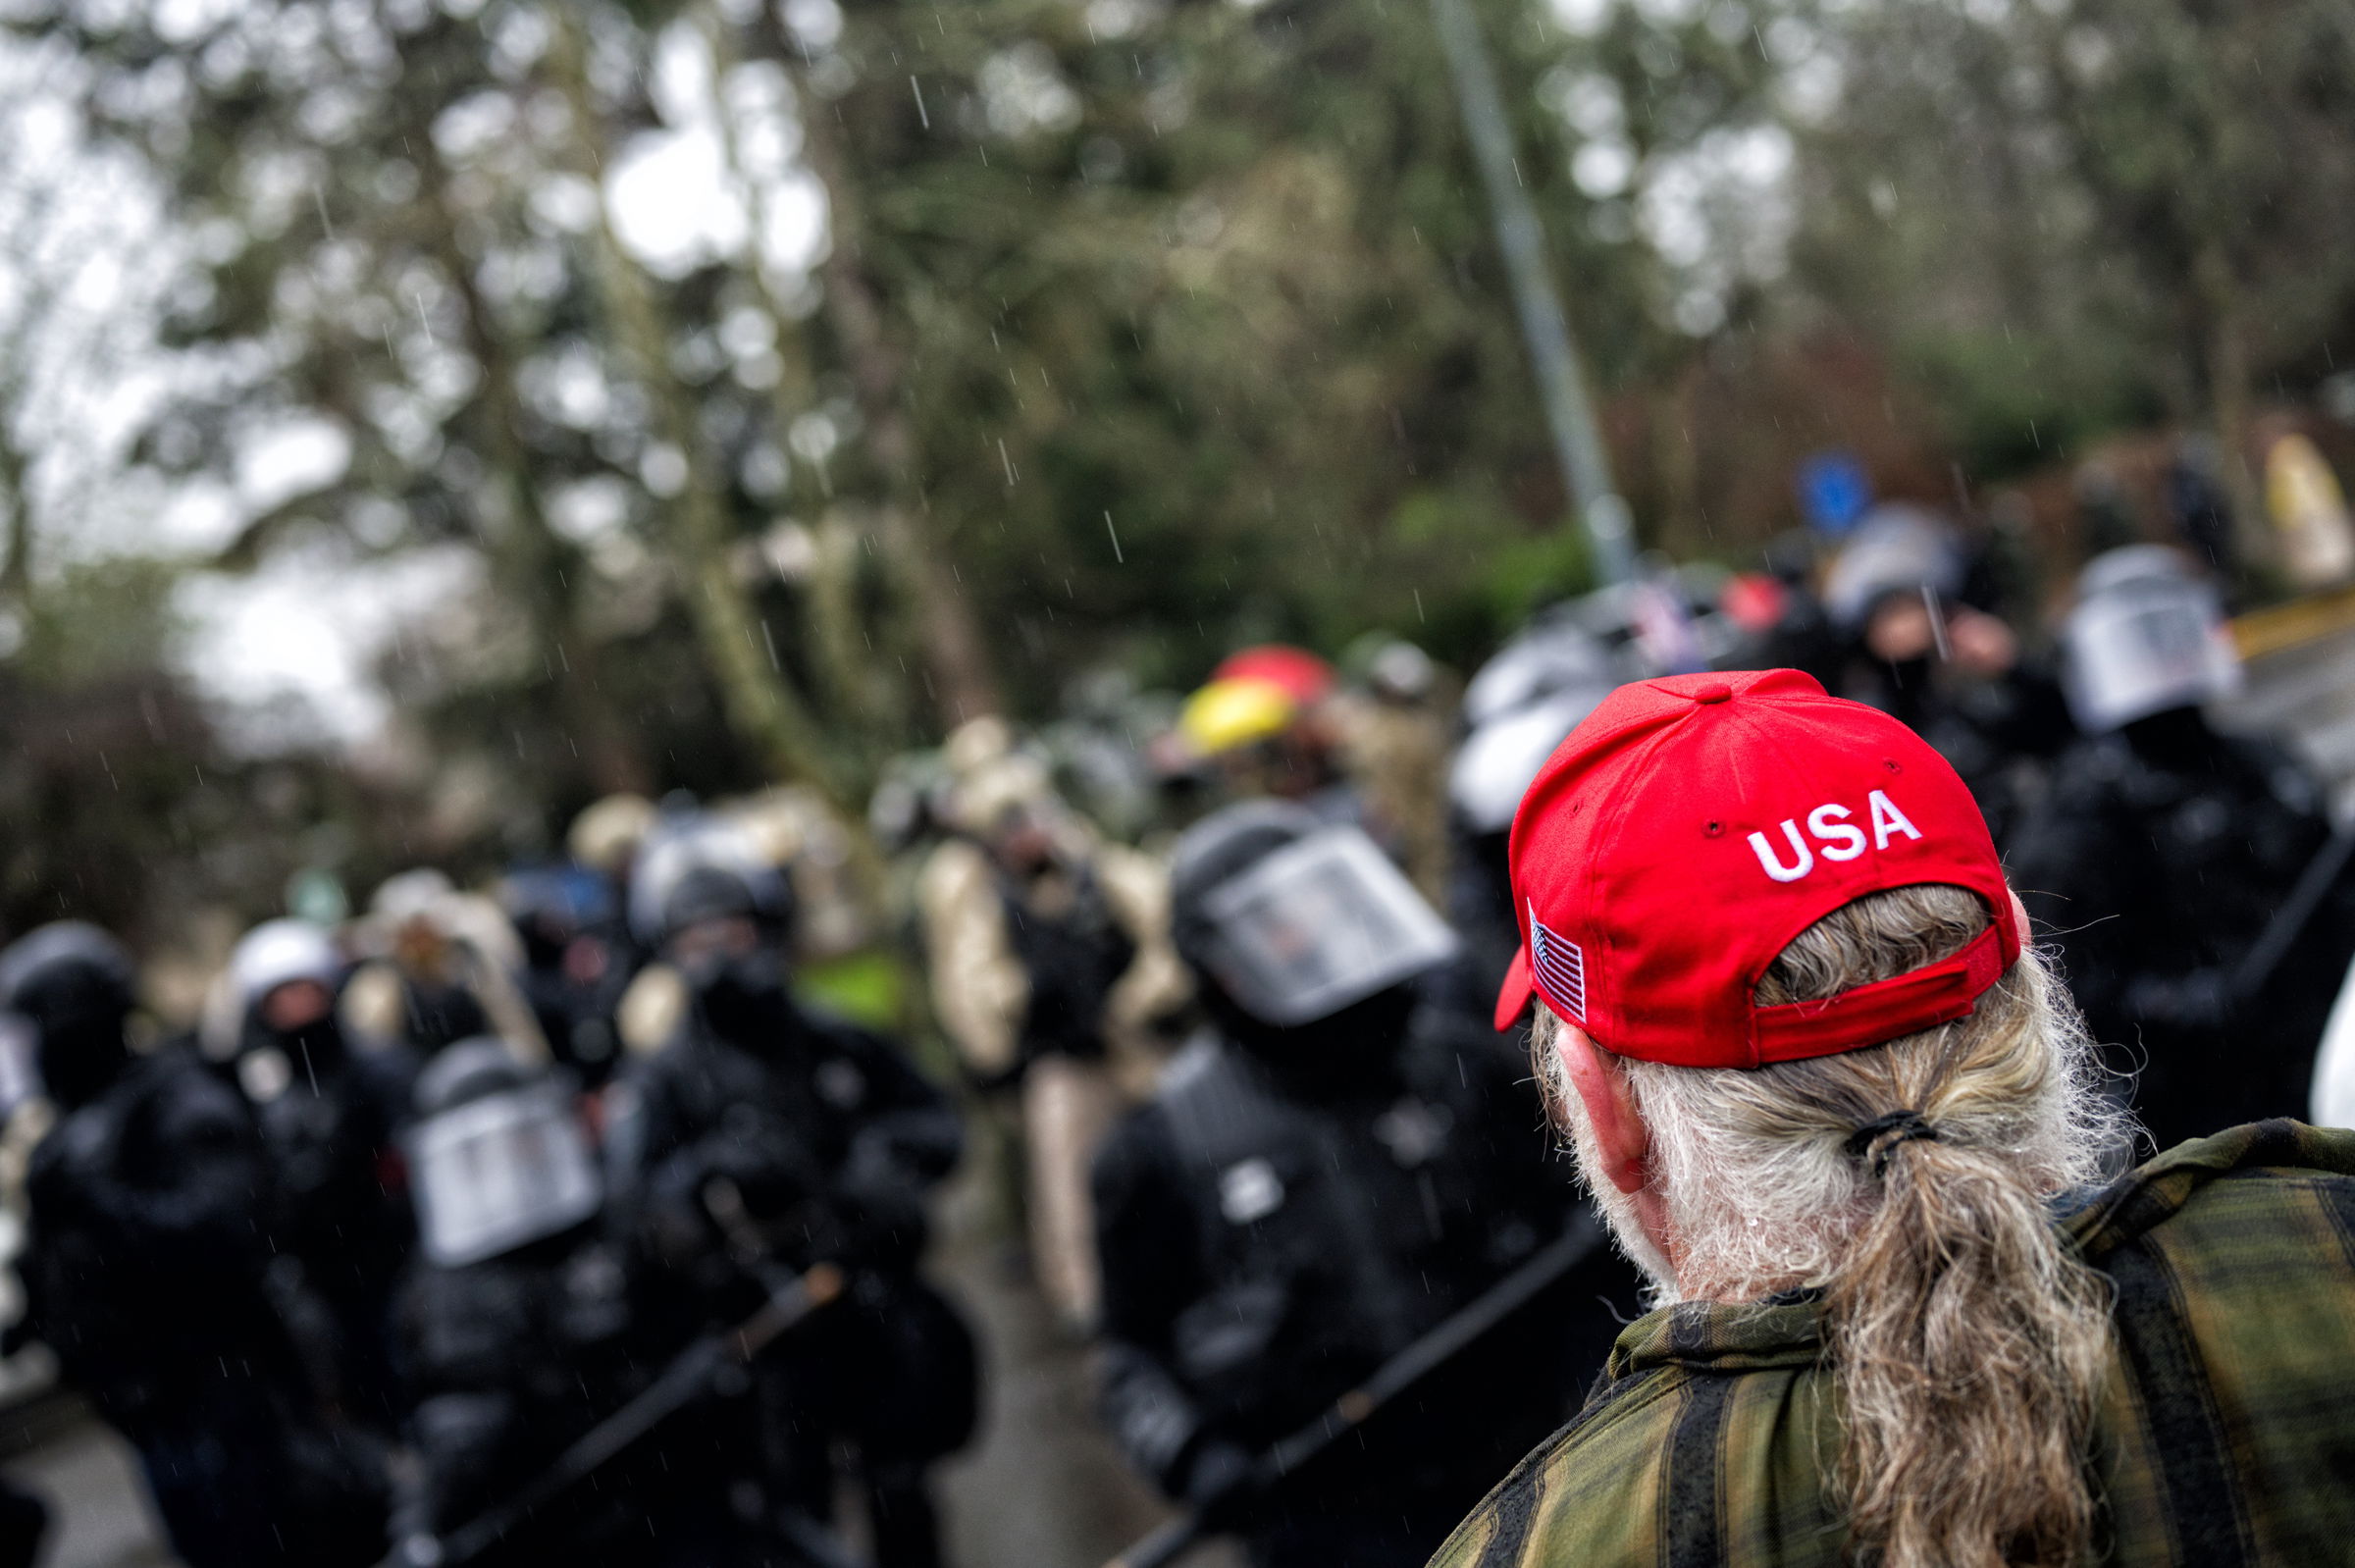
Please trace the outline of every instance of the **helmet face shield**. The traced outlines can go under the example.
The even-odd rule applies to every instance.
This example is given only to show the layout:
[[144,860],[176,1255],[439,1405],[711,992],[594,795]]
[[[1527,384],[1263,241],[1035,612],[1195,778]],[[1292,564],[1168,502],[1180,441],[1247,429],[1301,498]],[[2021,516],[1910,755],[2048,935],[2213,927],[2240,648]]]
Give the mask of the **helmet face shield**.
[[37,1044],[37,1030],[30,1020],[16,1013],[0,1012],[0,1120],[4,1120],[20,1106],[45,1093],[40,1074]]
[[2064,633],[2068,664],[2067,694],[2078,724],[2090,733],[2103,733],[2163,710],[2205,704],[2231,696],[2240,689],[2240,669],[2215,595],[2205,584],[2178,578],[2148,577],[2089,597],[2072,611]]
[[1205,959],[1215,977],[1236,1004],[1265,1022],[1287,1028],[1319,1019],[1445,962],[1457,951],[1457,938],[1397,869],[1356,827],[1338,826],[1320,830],[1273,853],[1206,893],[1201,903],[1212,928]]
[[561,1081],[542,1081],[467,1101],[425,1120],[409,1136],[409,1156],[414,1172],[421,1237],[426,1255],[439,1266],[455,1267],[483,1260],[568,1228],[597,1213],[602,1197],[599,1174]]

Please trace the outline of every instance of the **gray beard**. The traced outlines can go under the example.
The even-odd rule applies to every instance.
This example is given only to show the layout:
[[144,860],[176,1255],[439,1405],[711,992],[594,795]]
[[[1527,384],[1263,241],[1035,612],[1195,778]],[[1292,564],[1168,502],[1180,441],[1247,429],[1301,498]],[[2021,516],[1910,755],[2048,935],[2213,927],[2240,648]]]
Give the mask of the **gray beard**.
[[1618,1250],[1648,1278],[1645,1305],[1654,1308],[1683,1299],[1674,1268],[1648,1233],[1636,1214],[1633,1198],[1600,1174],[1605,1170],[1583,1100],[1579,1097],[1557,1053],[1545,1051],[1540,1088],[1552,1124],[1568,1135],[1582,1183],[1608,1227]]

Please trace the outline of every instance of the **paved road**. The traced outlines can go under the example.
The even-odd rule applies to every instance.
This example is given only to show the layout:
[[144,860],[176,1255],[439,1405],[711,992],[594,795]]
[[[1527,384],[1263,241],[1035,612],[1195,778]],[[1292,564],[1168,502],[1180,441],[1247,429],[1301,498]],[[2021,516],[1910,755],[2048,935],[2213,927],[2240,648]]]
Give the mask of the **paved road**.
[[150,1520],[131,1452],[113,1433],[74,1403],[54,1400],[30,1412],[15,1412],[1,1433],[12,1454],[0,1465],[14,1481],[42,1495],[52,1509],[50,1532],[42,1561],[46,1568],[167,1568],[174,1561],[162,1545]]
[[[989,1400],[981,1441],[949,1470],[945,1479],[955,1561],[966,1568],[1093,1568],[1167,1517],[1157,1499],[1126,1471],[1092,1417],[1093,1382],[1086,1353],[1056,1329],[1040,1297],[1012,1263],[977,1175],[960,1182],[946,1207],[938,1267],[975,1317],[987,1355]],[[1189,1568],[1234,1568],[1237,1558],[1221,1546],[1188,1559]],[[980,1174],[994,1163],[978,1149],[966,1170]]]
[[2355,814],[2355,628],[2255,660],[2247,668],[2247,692],[2219,717],[2235,729],[2283,737],[2331,785],[2337,816],[2343,821]]

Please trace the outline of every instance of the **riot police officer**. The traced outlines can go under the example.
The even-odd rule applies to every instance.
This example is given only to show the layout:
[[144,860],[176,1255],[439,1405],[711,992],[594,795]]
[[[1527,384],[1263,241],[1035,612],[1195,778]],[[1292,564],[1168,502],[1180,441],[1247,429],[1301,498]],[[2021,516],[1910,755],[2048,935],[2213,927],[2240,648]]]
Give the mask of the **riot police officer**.
[[498,900],[522,943],[522,967],[515,979],[555,1061],[572,1071],[586,1087],[599,1087],[619,1065],[620,1041],[615,1012],[635,972],[635,947],[620,937],[611,885],[591,867],[574,864],[521,869],[500,879]]
[[2216,590],[2169,547],[2145,545],[2111,550],[2086,565],[2064,634],[2068,698],[2085,737],[2055,765],[2048,800],[2023,828],[2011,853],[2011,875],[2033,915],[2060,940],[2070,985],[2091,1026],[2126,1071],[2139,1071],[2136,1109],[2162,1147],[2237,1123],[2303,1114],[2313,1054],[2355,941],[2355,906],[2342,876],[2262,975],[2248,971],[2252,952],[2330,835],[2317,783],[2276,745],[2215,731],[2201,708],[2237,691],[2239,675]]
[[1170,1493],[1244,1536],[1255,1568],[1416,1568],[1530,1441],[1566,1420],[1618,1327],[1593,1296],[1624,1285],[1624,1272],[1596,1246],[1583,1278],[1566,1281],[1263,1497],[1258,1454],[1478,1296],[1499,1277],[1573,1226],[1596,1230],[1538,1129],[1536,1107],[1502,1056],[1414,1028],[1413,980],[1453,955],[1453,935],[1365,835],[1283,802],[1230,806],[1184,834],[1173,860],[1174,935],[1217,1029],[1174,1061],[1158,1098],[1122,1125],[1099,1158],[1095,1178],[1104,1282],[1105,1415],[1133,1464]]
[[408,1202],[393,1135],[410,1077],[405,1051],[395,1046],[363,1055],[350,1049],[336,1009],[337,989],[344,965],[325,930],[305,920],[278,919],[256,926],[234,949],[228,972],[239,1009],[235,1074],[261,1132],[276,1202],[267,1224],[274,1268],[288,1276],[287,1295],[324,1307],[318,1353],[339,1402],[357,1419],[389,1433],[397,1419],[387,1313],[410,1241]]
[[0,954],[0,1003],[30,1020],[42,1078],[60,1119],[34,1151],[26,1179],[31,1221],[23,1270],[28,1300],[26,1327],[54,1348],[65,1373],[135,1448],[176,1555],[193,1568],[373,1563],[384,1547],[382,1479],[372,1448],[324,1421],[265,1281],[271,1176],[258,1133],[236,1094],[181,1042],[136,1056],[125,1029],[135,1001],[131,958],[111,937],[87,924],[61,922],[36,929]]
[[[571,1445],[648,1385],[675,1346],[650,1342],[637,1308],[629,1256],[602,1227],[604,1187],[567,1077],[526,1064],[500,1040],[485,1037],[449,1046],[418,1079],[415,1124],[407,1135],[418,1204],[421,1253],[402,1290],[397,1323],[416,1397],[408,1431],[418,1462],[396,1512],[405,1562],[437,1563],[453,1538],[508,1505]],[[759,1561],[760,1522],[742,1517],[729,1492],[754,1450],[744,1403],[697,1406],[694,1420],[673,1422],[540,1506],[511,1519],[474,1561],[488,1565],[579,1564],[604,1568],[728,1568]]]
[[736,830],[709,819],[652,842],[632,881],[632,921],[683,978],[691,1003],[676,1034],[654,1055],[633,1062],[615,1085],[609,1164],[633,1232],[653,1262],[688,1292],[671,1307],[704,1323],[733,1321],[757,1301],[770,1273],[831,1262],[851,1277],[846,1294],[760,1364],[771,1502],[805,1519],[830,1516],[837,1452],[847,1452],[867,1506],[880,1568],[929,1568],[940,1556],[926,1468],[968,1437],[976,1414],[974,1346],[961,1318],[916,1270],[925,1237],[924,1195],[958,1161],[963,1133],[953,1107],[887,1039],[804,1005],[789,987],[790,896],[784,880]]
[[2012,626],[1985,607],[1994,599],[1987,573],[1946,520],[1917,507],[1893,502],[1867,515],[1827,574],[1823,597],[1826,609],[1847,653],[1828,690],[1886,710],[1919,734],[1955,766],[1977,800],[1999,849],[2008,846],[2012,832],[2040,792],[2042,767],[2074,734],[2058,687],[2038,661],[2025,656]]

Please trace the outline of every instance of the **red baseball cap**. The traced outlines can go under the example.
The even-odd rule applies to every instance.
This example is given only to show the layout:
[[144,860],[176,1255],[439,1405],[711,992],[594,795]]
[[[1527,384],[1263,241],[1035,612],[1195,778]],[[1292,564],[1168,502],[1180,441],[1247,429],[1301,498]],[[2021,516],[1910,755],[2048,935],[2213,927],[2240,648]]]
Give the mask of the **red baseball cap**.
[[[1951,765],[1904,724],[1870,706],[1828,697],[1815,680],[1795,670],[1669,676],[1620,687],[1569,735],[1525,793],[1510,834],[1510,875],[1523,940],[1497,999],[1496,1028],[1511,1028],[1535,995],[1615,1054],[1680,1066],[1749,1068],[1872,1046],[1962,1017],[2018,957],[2022,943],[2007,882],[1978,806]],[[1983,898],[1994,916],[1990,928],[1949,959],[1820,1001],[1756,1005],[1753,992],[1774,959],[1802,931],[1838,908],[1873,892],[1925,883],[1960,885]]]
[[1216,667],[1208,684],[1229,680],[1259,680],[1279,688],[1299,704],[1310,706],[1331,694],[1335,681],[1333,667],[1317,654],[1290,645],[1271,644],[1246,648],[1230,654]]

